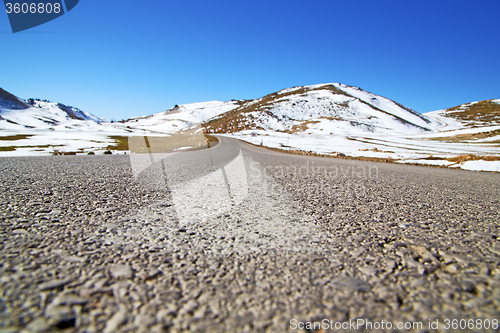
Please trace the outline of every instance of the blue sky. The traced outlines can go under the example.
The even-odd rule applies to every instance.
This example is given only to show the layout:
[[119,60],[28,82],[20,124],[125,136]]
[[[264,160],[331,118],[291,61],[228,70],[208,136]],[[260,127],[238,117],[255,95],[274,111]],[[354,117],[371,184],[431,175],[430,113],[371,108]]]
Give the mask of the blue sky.
[[420,112],[427,112],[477,100],[500,98],[500,0],[463,1],[357,0],[347,1],[323,0],[302,1],[168,0],[82,0],[71,12],[55,20],[24,32],[12,34],[6,13],[0,13],[0,87],[22,98],[42,98],[67,104],[108,119],[121,119],[163,111],[179,104],[212,100],[253,99],[284,88],[301,85],[336,82],[354,85],[394,100]]

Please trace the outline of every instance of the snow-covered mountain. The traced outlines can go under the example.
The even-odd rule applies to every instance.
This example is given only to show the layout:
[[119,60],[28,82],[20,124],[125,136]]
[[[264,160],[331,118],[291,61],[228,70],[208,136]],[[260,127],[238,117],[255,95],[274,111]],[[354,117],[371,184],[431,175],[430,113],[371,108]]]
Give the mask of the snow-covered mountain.
[[29,108],[29,106],[20,99],[19,98],[0,88],[0,110],[2,109],[21,110]]
[[25,155],[54,153],[56,151],[85,153],[91,151],[102,151],[116,147],[126,147],[129,136],[159,136],[168,137],[170,133],[198,133],[202,136],[202,129],[200,123],[210,118],[238,107],[242,103],[237,101],[221,102],[217,101],[179,105],[169,110],[148,116],[137,117],[125,121],[109,123],[91,114],[69,106],[44,100],[33,99],[23,100],[0,88],[0,151],[4,155]]
[[23,133],[33,130],[59,130],[78,129],[84,127],[89,128],[96,128],[98,124],[104,122],[104,119],[100,118],[76,108],[59,103],[55,103],[47,101],[35,100],[36,99],[23,100],[15,96],[0,88],[0,129],[3,130]]
[[128,136],[160,136],[176,147],[181,143],[182,148],[193,145],[184,143],[192,134],[213,133],[229,136],[256,144],[300,152],[306,151],[328,155],[357,157],[405,163],[431,164],[480,170],[500,171],[500,99],[469,103],[448,109],[421,114],[387,98],[368,92],[357,87],[336,83],[332,83],[284,89],[258,99],[222,102],[216,101],[179,105],[166,111],[113,123],[105,123],[102,119],[75,108],[52,102],[29,99],[24,101],[0,88],[0,152],[4,155],[17,155],[50,154],[59,151],[85,153],[92,151],[102,152],[107,149],[128,150]]
[[[64,153],[85,153],[96,150],[103,151],[115,145],[117,137],[134,134],[133,129],[119,128],[109,123],[105,123],[103,119],[73,107],[44,100],[33,99],[23,100],[0,88],[0,150],[3,156],[42,155],[52,154],[57,152]],[[142,136],[145,131],[140,131]]]
[[258,130],[294,133],[300,132],[345,135],[367,133],[407,133],[418,133],[430,131],[436,126],[432,119],[384,97],[363,90],[359,88],[337,83],[296,87],[282,90],[268,95],[256,100],[241,102],[237,108],[206,121],[204,125],[208,133],[234,133],[249,130]]
[[500,132],[499,115],[497,111],[498,100],[470,103],[450,109],[421,114],[384,97],[366,91],[359,88],[338,83],[287,88],[259,99],[248,101],[241,101],[239,107],[208,120],[203,124],[206,132],[220,134],[264,146],[289,150],[300,153],[311,152],[327,155],[342,156],[407,163],[448,166],[476,170],[500,171]]
[[158,132],[165,132],[169,133],[178,132],[190,127],[195,126],[211,118],[235,109],[240,106],[242,102],[233,100],[227,102],[215,101],[177,105],[173,108],[166,111],[147,116],[135,117],[119,123],[115,126],[123,126],[136,129],[143,129]]

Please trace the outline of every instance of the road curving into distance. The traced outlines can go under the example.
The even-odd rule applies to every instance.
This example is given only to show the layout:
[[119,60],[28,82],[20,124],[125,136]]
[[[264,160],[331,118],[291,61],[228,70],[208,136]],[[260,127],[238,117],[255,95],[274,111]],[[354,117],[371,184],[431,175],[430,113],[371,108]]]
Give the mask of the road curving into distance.
[[293,332],[319,321],[324,331],[336,326],[345,332],[367,329],[367,321],[378,326],[377,331],[404,331],[399,324],[413,327],[407,331],[438,331],[433,327],[437,320],[441,331],[454,320],[474,319],[474,326],[489,320],[490,329],[474,327],[463,331],[491,331],[500,306],[499,175],[495,174],[283,154],[220,136],[220,144],[207,150],[141,157],[131,155],[0,158],[0,222],[2,227],[0,257],[1,326],[4,331],[49,331],[65,327],[76,332],[102,331],[107,332]]

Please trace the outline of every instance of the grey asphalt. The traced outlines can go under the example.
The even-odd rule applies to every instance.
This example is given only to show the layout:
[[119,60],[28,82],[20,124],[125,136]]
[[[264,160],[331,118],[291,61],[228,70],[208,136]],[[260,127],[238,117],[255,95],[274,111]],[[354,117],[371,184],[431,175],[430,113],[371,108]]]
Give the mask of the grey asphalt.
[[[157,173],[158,162],[134,176],[130,156],[75,156],[0,158],[0,242],[0,332],[44,332],[64,328],[69,332],[293,332],[315,322],[323,324],[323,331],[448,331],[446,325],[456,319],[474,319],[474,325],[489,323],[489,328],[474,326],[459,331],[497,331],[492,324],[500,312],[499,174],[344,160],[277,153],[223,137],[220,144],[206,151],[180,153],[164,160],[165,171]],[[378,329],[362,326],[335,329],[335,323],[379,323],[383,320],[393,326]],[[166,186],[152,187],[162,176],[167,178]],[[398,329],[396,325],[408,323],[415,329]],[[439,328],[429,327],[429,321],[439,323]]]

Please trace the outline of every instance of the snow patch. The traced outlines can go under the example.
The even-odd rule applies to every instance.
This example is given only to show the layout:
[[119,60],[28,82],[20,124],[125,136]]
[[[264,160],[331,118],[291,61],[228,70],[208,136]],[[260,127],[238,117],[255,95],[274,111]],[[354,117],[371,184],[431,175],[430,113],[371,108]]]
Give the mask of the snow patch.
[[475,161],[467,161],[463,162],[460,166],[460,168],[467,170],[480,171],[493,171],[500,172],[500,161],[491,161],[477,160]]

